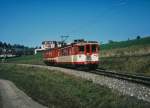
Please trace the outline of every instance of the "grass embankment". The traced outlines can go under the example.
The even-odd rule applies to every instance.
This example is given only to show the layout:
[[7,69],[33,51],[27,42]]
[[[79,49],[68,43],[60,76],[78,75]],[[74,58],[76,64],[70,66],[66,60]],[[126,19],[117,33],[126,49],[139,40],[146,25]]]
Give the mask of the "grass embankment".
[[118,92],[113,91],[113,92],[109,89],[103,86],[97,85],[92,83],[92,82],[78,78],[64,74],[60,72],[56,71],[52,71],[45,69],[29,67],[25,67],[21,66],[1,64],[0,67],[0,78],[6,79],[14,82],[17,86],[34,99],[39,102],[50,107],[57,108],[148,108],[150,105],[150,103],[144,102],[133,97],[123,96],[118,94]]
[[145,55],[143,56],[132,56],[116,57],[112,57],[102,58],[101,57],[99,66],[106,69],[113,70],[120,72],[124,72],[132,74],[136,74],[141,75],[150,76],[150,55]]
[[100,59],[100,67],[105,68],[111,70],[113,70],[123,72],[127,72],[127,73],[143,75],[150,76],[150,37],[145,37],[145,38],[130,40],[126,41],[114,42],[102,45],[101,44]]
[[5,62],[14,63],[18,63],[31,64],[40,64],[44,65],[43,58],[42,57],[42,53],[39,53],[35,55],[21,56],[21,57],[7,58]]

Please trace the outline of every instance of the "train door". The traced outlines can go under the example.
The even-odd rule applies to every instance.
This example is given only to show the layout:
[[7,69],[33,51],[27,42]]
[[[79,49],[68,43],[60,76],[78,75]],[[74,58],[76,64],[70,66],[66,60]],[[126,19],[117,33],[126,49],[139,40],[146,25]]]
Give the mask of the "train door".
[[88,55],[92,54],[91,53],[91,50],[90,45],[86,45],[86,50],[85,54]]
[[91,46],[91,52],[93,53],[97,53],[98,51],[98,45],[94,44],[92,45]]
[[77,46],[73,46],[72,49],[72,56],[73,54],[72,59],[72,63],[76,62],[77,60],[77,55],[76,57],[78,48]]
[[91,60],[91,45],[87,44],[86,46],[86,50],[85,54],[86,56],[86,60],[89,61]]

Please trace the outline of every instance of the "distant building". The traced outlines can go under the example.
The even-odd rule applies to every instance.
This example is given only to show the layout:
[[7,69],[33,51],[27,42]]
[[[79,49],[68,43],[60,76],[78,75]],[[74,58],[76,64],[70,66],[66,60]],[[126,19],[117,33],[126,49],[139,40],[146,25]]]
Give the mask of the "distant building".
[[37,54],[37,52],[41,52],[45,50],[41,49],[35,49],[34,52],[34,54]]
[[55,46],[56,41],[43,41],[41,47],[43,49],[48,49],[56,47]]
[[37,52],[41,52],[47,49],[49,49],[57,47],[61,47],[62,46],[62,42],[56,41],[43,41],[41,47],[42,48],[35,49],[35,54],[37,54]]

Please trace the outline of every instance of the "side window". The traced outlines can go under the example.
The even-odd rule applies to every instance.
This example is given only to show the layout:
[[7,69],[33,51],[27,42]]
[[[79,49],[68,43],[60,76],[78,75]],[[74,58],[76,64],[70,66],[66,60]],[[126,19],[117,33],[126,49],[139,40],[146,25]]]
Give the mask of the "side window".
[[92,52],[96,52],[97,45],[96,47],[96,45],[92,45]]
[[61,49],[61,56],[63,56],[63,49]]
[[80,53],[84,53],[84,46],[80,46],[79,45],[78,50]]
[[86,53],[90,53],[90,45],[86,45]]

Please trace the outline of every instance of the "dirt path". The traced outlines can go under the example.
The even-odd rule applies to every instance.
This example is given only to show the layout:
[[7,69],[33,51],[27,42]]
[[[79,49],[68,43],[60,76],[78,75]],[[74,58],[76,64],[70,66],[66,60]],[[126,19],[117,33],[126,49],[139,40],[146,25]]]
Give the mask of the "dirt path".
[[13,83],[7,80],[4,80],[0,79],[0,108],[2,107],[3,108],[46,108],[48,107],[44,107],[43,105],[41,105],[34,101],[23,92],[16,87]]
[[2,102],[1,93],[0,96],[0,108],[2,108]]

